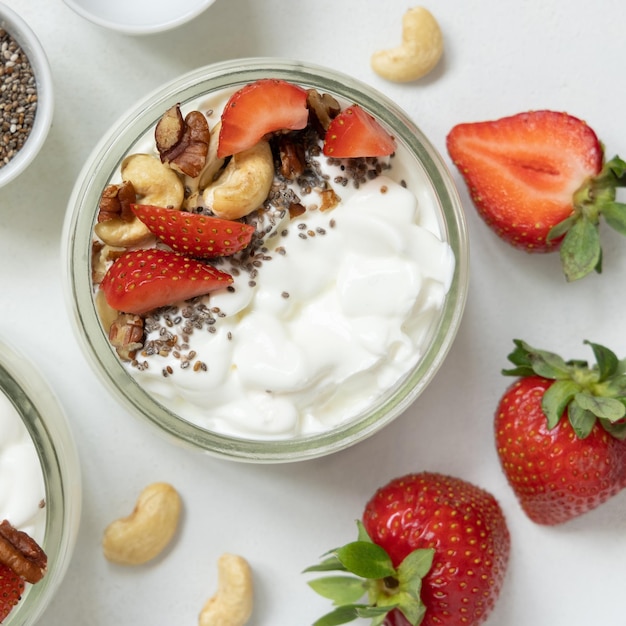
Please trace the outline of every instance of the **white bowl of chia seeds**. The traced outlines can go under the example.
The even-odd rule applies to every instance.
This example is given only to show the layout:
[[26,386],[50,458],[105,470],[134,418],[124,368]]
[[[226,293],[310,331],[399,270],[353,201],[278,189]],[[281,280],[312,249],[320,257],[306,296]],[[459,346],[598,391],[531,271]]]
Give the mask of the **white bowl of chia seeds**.
[[54,109],[54,98],[51,72],[45,52],[34,32],[18,14],[0,2],[0,188],[12,181],[30,165],[44,144],[50,128]]

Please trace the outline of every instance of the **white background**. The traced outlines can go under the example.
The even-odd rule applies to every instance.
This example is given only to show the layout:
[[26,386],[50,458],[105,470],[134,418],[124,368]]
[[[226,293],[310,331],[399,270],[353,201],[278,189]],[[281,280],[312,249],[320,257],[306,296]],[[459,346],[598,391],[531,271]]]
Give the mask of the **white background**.
[[[120,407],[88,367],[72,333],[63,294],[60,242],[66,203],[77,174],[99,137],[138,97],[183,73],[214,61],[247,56],[285,56],[334,67],[378,88],[404,108],[445,156],[445,136],[455,123],[489,119],[537,108],[561,109],[587,120],[605,144],[608,158],[619,152],[626,158],[626,70],[624,66],[626,5],[622,0],[516,0],[441,0],[428,6],[439,20],[446,42],[445,57],[432,75],[414,84],[392,85],[377,77],[368,66],[371,52],[399,42],[401,18],[409,2],[370,0],[219,0],[193,23],[165,34],[134,38],[103,30],[75,15],[59,0],[3,0],[29,23],[39,36],[52,64],[57,108],[48,141],[31,168],[0,192],[0,334],[37,363],[64,405],[78,442],[84,475],[84,508],[77,548],[65,581],[41,622],[47,626],[193,625],[216,584],[215,560],[224,551],[239,553],[251,562],[256,580],[256,604],[251,626],[299,626],[309,624],[330,607],[308,588],[300,572],[324,551],[354,538],[354,522],[373,491],[394,476],[426,469],[458,475],[491,490],[502,503],[513,535],[510,566],[500,601],[488,625],[624,625],[623,597],[626,574],[626,492],[594,512],[558,528],[540,528],[524,518],[500,471],[493,444],[492,423],[496,403],[510,381],[499,374],[516,337],[571,358],[591,358],[583,338],[608,345],[626,357],[626,334],[621,330],[625,304],[626,240],[603,228],[605,271],[569,285],[564,281],[557,255],[526,255],[499,241],[477,217],[463,185],[459,184],[469,223],[472,267],[470,293],[462,326],[448,359],[429,388],[408,411],[376,436],[334,456],[294,465],[256,466],[218,460],[174,445]],[[101,554],[100,537],[108,521],[130,512],[139,490],[154,480],[171,481],[182,494],[186,511],[176,543],[156,563],[133,570],[110,565]]]

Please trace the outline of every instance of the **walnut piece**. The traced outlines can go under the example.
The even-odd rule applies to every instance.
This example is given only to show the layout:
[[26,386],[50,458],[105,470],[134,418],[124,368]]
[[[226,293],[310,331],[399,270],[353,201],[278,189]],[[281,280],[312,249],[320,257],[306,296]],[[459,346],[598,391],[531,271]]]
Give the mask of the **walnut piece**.
[[136,351],[143,347],[144,327],[143,319],[138,315],[122,313],[112,322],[109,331],[109,340],[120,358],[125,361],[130,361],[134,359]]
[[39,582],[45,574],[47,569],[47,556],[40,546],[28,534],[14,527],[5,519],[0,525],[0,562],[7,566],[16,574],[31,584]]
[[304,173],[305,167],[305,155],[304,146],[300,143],[294,141],[292,136],[286,135],[281,135],[278,139],[278,150],[280,162],[279,172],[285,178],[289,180],[295,180]]
[[309,89],[307,95],[307,105],[311,114],[312,121],[321,137],[324,136],[333,118],[342,110],[337,100],[329,94],[320,94],[316,89]]
[[207,120],[200,111],[192,111],[183,119],[179,105],[175,105],[168,110],[159,121],[155,130],[156,146],[162,162],[167,163],[174,169],[192,178],[199,176],[203,169],[206,162],[210,140],[210,133]]
[[177,105],[167,110],[156,125],[155,134],[156,146],[163,160],[166,158],[168,153],[180,143],[183,138],[185,129],[184,120],[179,106]]
[[133,185],[131,181],[126,181],[119,185],[113,184],[107,186],[102,193],[99,204],[99,210],[97,220],[99,223],[119,218],[126,222],[132,221],[134,217],[130,205],[136,202],[136,193]]

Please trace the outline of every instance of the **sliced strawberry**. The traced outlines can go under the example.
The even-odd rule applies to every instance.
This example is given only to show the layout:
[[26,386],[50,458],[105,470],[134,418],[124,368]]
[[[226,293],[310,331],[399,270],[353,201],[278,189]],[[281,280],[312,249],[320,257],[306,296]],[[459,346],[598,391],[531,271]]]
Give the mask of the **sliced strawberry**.
[[126,252],[111,265],[101,283],[101,287],[110,306],[116,310],[139,315],[156,308],[168,305],[226,287],[234,281],[231,276],[211,266],[173,252],[155,249],[143,249]]
[[263,79],[248,84],[233,94],[227,103],[222,114],[218,150],[218,157],[223,158],[250,148],[260,141],[266,134],[281,130],[299,130],[304,128],[308,123],[307,91],[297,85],[278,79]]
[[358,105],[355,104],[343,110],[332,120],[327,131],[323,148],[323,153],[327,156],[337,158],[368,157],[378,157],[387,156],[395,152],[396,146],[394,140],[379,122]]
[[602,212],[610,226],[626,234],[626,207],[615,202],[615,188],[626,184],[625,163],[616,157],[603,166],[603,148],[595,133],[584,121],[562,112],[540,110],[515,115],[494,121],[461,124],[454,127],[447,136],[447,149],[467,185],[472,199],[480,215],[496,234],[515,247],[531,252],[547,252],[561,248],[563,268],[568,280],[575,280],[594,270],[601,271],[601,252],[597,232],[599,216]]
[[248,246],[255,231],[255,227],[239,222],[155,206],[132,204],[131,208],[133,212],[148,228],[153,234],[175,251],[188,255],[194,258],[212,258],[232,255]]
[[14,573],[12,569],[5,565],[0,563],[0,623],[4,620],[18,603],[25,588],[25,582],[21,577]]

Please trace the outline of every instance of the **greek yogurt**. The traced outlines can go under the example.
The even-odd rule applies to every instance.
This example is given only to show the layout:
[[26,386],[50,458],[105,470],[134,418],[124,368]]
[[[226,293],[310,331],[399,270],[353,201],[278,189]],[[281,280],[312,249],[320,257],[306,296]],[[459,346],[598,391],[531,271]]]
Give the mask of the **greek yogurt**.
[[0,391],[0,520],[6,519],[15,527],[29,535],[40,544],[44,537],[46,516],[45,507],[45,483],[39,458],[33,442],[19,414],[7,396]]
[[[293,438],[326,431],[358,416],[402,380],[422,357],[444,303],[455,268],[454,254],[440,231],[439,208],[418,164],[400,144],[395,155],[383,160],[364,160],[359,166],[369,171],[354,178],[350,173],[351,164],[317,155],[313,158],[319,174],[340,200],[331,210],[324,210],[320,191],[314,185],[304,193],[291,185],[287,191],[296,194],[304,211],[296,216],[272,203],[272,195],[254,225],[264,233],[263,242],[243,260],[237,258],[221,260],[219,267],[235,278],[231,287],[187,303],[177,303],[146,317],[144,347],[125,365],[135,380],[167,408],[196,425],[221,434],[250,439],[278,439]],[[209,112],[210,125],[217,120],[228,93],[215,100],[192,103],[187,107]],[[144,137],[128,152],[157,154],[152,135]]]

